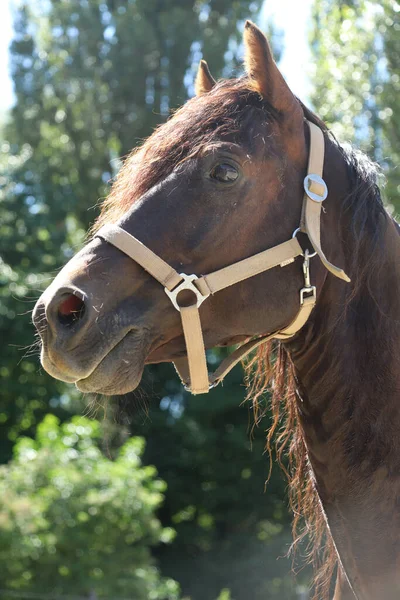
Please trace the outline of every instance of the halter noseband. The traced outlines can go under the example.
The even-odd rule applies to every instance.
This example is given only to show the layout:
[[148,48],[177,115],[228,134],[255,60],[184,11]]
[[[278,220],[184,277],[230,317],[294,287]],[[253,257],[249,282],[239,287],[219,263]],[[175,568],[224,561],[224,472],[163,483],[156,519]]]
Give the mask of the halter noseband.
[[[259,345],[273,338],[288,339],[295,335],[306,323],[316,302],[316,289],[310,282],[309,260],[317,253],[326,268],[337,277],[349,282],[350,280],[343,270],[331,264],[326,258],[321,248],[320,233],[320,220],[322,203],[328,195],[327,186],[322,178],[324,158],[324,137],[321,129],[314,124],[307,121],[310,131],[310,147],[307,174],[304,180],[304,196],[300,226],[294,233],[291,239],[283,243],[207,275],[200,277],[183,273],[180,274],[136,238],[117,225],[107,225],[101,228],[96,235],[110,243],[129,256],[165,287],[165,291],[175,308],[180,312],[187,353],[187,357],[175,360],[174,365],[185,387],[193,394],[207,393],[211,388],[216,386],[237,363]],[[249,341],[238,348],[224,360],[213,374],[208,374],[199,310],[200,305],[211,295],[221,290],[279,265],[283,267],[293,262],[297,256],[303,256],[304,287],[300,291],[299,310],[294,320],[286,327],[272,334],[265,335]],[[182,290],[190,290],[196,296],[196,302],[189,306],[179,306],[177,298]],[[306,233],[315,252],[312,256],[300,246],[296,236],[298,232]]]

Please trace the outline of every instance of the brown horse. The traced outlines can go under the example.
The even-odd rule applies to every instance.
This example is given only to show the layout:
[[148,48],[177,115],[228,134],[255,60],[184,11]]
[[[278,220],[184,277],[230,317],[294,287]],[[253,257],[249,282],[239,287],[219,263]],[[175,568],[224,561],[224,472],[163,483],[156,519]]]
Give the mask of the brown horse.
[[[311,239],[300,233],[302,251],[273,267],[210,295],[200,309],[205,347],[232,345],[286,330],[299,313],[299,289],[310,291],[317,301],[308,319],[294,336],[261,346],[251,368],[254,403],[272,380],[273,431],[285,423],[278,440],[280,456],[287,450],[291,465],[291,499],[296,524],[303,517],[320,569],[315,573],[315,596],[318,600],[329,596],[329,581],[337,564],[336,600],[388,600],[400,597],[400,404],[400,324],[400,240],[398,226],[383,209],[373,164],[354,150],[341,147],[318,119],[292,93],[275,65],[265,36],[249,21],[245,26],[246,78],[215,83],[203,62],[197,78],[197,96],[182,107],[127,159],[103,208],[91,241],[66,265],[37,303],[33,317],[43,341],[41,363],[51,375],[85,390],[119,395],[137,387],[145,364],[181,360],[187,353],[180,317],[156,277],[142,267],[136,253],[133,259],[95,232],[112,223],[135,237],[177,272],[207,274],[286,242],[302,220],[303,181],[311,146],[309,121],[322,130],[325,148],[324,178],[330,191],[319,220],[325,254],[351,276],[351,284],[335,277],[317,244],[311,243],[320,256],[311,259],[311,276],[308,270]],[[181,304],[190,305],[191,292],[184,291]]]

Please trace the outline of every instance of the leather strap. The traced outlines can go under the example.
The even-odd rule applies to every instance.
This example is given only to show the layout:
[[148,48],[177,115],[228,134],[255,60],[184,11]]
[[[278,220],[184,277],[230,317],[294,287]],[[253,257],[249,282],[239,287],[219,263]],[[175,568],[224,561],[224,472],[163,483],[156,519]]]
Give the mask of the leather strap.
[[[343,270],[335,266],[328,261],[321,247],[320,230],[320,220],[323,200],[316,200],[309,196],[309,192],[317,197],[323,198],[323,194],[326,188],[326,184],[310,180],[311,186],[305,181],[305,192],[300,229],[307,234],[312,245],[325,267],[335,276],[349,283],[350,279]],[[307,174],[306,180],[308,176],[314,174],[319,176],[322,180],[324,159],[324,138],[323,133],[319,127],[309,121],[308,123],[310,130],[310,147]]]
[[[315,305],[315,300],[313,297],[305,298],[295,318],[289,326],[279,332],[263,336],[250,340],[239,347],[227,357],[224,359],[216,370],[209,378],[210,388],[214,387],[220,383],[230,371],[250,353],[262,344],[274,338],[279,339],[288,339],[301,329],[308,319]],[[188,387],[191,380],[188,359],[184,357],[174,361],[175,368],[185,386]]]
[[294,258],[303,254],[303,250],[295,237],[272,248],[259,253],[243,260],[204,276],[200,278],[196,281],[196,285],[203,294],[213,294],[232,285],[254,276],[279,265],[284,266],[287,261],[293,262]]
[[136,238],[120,227],[116,225],[105,225],[96,234],[96,236],[104,239],[130,257],[136,262],[165,287],[170,290],[174,288],[181,282],[182,278],[175,270],[162,259]]
[[203,338],[199,311],[196,305],[192,305],[187,307],[181,307],[180,311],[187,352],[187,356],[191,358],[188,363],[189,378],[184,381],[186,386],[190,386],[192,390],[196,390],[195,394],[208,393],[210,385],[206,360],[206,356]]
[[[187,353],[187,358],[177,359],[174,363],[182,381],[193,394],[205,393],[220,382],[233,367],[258,346],[273,338],[285,340],[293,337],[306,323],[316,302],[316,291],[309,281],[309,256],[306,250],[303,266],[305,281],[304,287],[300,291],[300,308],[294,320],[285,328],[274,333],[258,337],[245,343],[223,361],[213,375],[208,375],[205,350],[200,319],[199,308],[201,304],[208,296],[228,287],[279,265],[283,267],[293,262],[303,251],[295,236],[283,243],[207,275],[198,278],[194,275],[178,274],[174,269],[142,243],[123,229],[116,225],[105,225],[96,235],[112,244],[131,258],[162,284],[176,309],[180,312]],[[309,123],[310,131],[310,150],[307,174],[304,184],[305,192],[299,229],[307,234],[314,249],[327,269],[334,275],[346,281],[350,281],[344,271],[333,265],[327,260],[321,248],[320,233],[321,206],[327,195],[326,185],[322,178],[324,158],[324,139],[322,131],[315,124]],[[180,307],[178,301],[178,293],[184,289],[192,291],[196,297],[196,302],[190,306]]]

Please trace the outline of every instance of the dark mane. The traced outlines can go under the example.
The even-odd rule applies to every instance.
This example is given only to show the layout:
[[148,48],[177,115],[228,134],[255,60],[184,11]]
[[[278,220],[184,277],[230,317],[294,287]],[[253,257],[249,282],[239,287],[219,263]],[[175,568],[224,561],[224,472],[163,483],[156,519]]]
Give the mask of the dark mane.
[[[281,343],[273,341],[259,347],[256,355],[246,366],[246,379],[248,386],[248,398],[253,404],[256,422],[260,421],[265,411],[271,409],[274,423],[268,433],[266,447],[272,460],[272,447],[275,446],[278,461],[288,477],[289,485],[289,502],[294,515],[293,524],[294,547],[307,537],[307,557],[314,570],[314,600],[321,600],[329,597],[332,581],[338,562],[336,552],[314,484],[314,480],[298,417],[295,374],[289,354]],[[345,244],[349,249],[349,270],[353,283],[352,290],[346,299],[346,308],[356,315],[369,314],[368,326],[370,339],[382,328],[381,312],[371,290],[370,282],[377,277],[385,262],[384,231],[383,223],[389,218],[385,210],[378,185],[380,170],[367,156],[349,145],[340,145],[321,120],[303,105],[305,117],[322,128],[340,153],[346,166],[350,190],[342,205],[342,221],[351,226],[345,228]],[[266,407],[264,399],[266,390],[271,393],[270,404]],[[333,379],[326,384],[334,394],[335,386]],[[391,326],[386,322],[384,330]]]
[[[177,165],[195,155],[207,144],[224,135],[234,136],[239,134],[251,116],[256,125],[279,117],[275,110],[250,88],[248,78],[219,82],[213,90],[202,97],[190,100],[127,158],[102,209],[93,231],[105,224],[115,222],[126,213],[135,201],[170,174]],[[288,353],[282,344],[274,342],[260,347],[256,355],[247,366],[248,397],[253,404],[256,423],[266,411],[264,400],[266,391],[271,391],[270,406],[273,417],[273,424],[268,434],[267,447],[270,453],[274,441],[279,462],[288,475],[290,504],[294,514],[293,529],[295,544],[306,536],[309,540],[310,558],[315,568],[314,591],[317,600],[327,597],[332,577],[337,564],[337,557],[314,484],[301,429],[297,414],[295,381],[292,364]],[[370,283],[376,276],[384,263],[383,224],[387,217],[378,186],[378,169],[367,157],[350,147],[341,146],[328,131],[323,122],[302,104],[305,118],[317,124],[340,153],[345,164],[350,184],[350,192],[343,202],[341,218],[344,224],[344,245],[348,248],[349,272],[353,282],[352,289],[346,300],[348,309],[361,314],[360,305],[366,306],[371,313],[371,329],[380,327],[379,309],[373,295]]]

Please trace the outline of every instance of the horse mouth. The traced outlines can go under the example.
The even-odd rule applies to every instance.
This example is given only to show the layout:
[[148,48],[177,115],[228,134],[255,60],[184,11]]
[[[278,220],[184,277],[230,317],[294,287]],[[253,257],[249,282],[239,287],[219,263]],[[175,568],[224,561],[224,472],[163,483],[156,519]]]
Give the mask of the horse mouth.
[[[140,383],[145,365],[160,362],[171,361],[171,350],[174,357],[182,356],[186,354],[182,335],[163,343],[155,342],[151,343],[142,336],[138,336],[138,331],[130,331],[104,356],[89,375],[74,382],[76,386],[80,391],[88,393],[99,393],[105,395],[121,395],[135,390]],[[165,347],[169,349],[166,357],[158,352]]]
[[88,393],[98,393],[106,395],[121,395],[132,391],[137,388],[141,380],[149,343],[142,336],[138,336],[138,331],[130,331],[114,346],[110,350],[100,361],[88,376],[75,381],[75,385],[80,391]]
[[[139,386],[145,365],[171,361],[186,355],[186,349],[183,335],[177,335],[167,340],[161,338],[150,340],[151,336],[146,335],[146,330],[133,329],[108,349],[95,363],[86,375],[75,377],[64,370],[61,371],[46,351],[42,359],[42,363],[45,369],[54,377],[75,385],[79,390],[85,393],[96,393],[108,396],[125,394],[133,391]],[[237,336],[221,342],[213,341],[217,345],[225,346],[240,342],[247,338],[243,336]]]
[[89,360],[90,350],[86,344],[84,354],[75,354],[72,359],[72,354],[62,352],[61,348],[54,349],[53,345],[48,343],[45,335],[42,339],[42,345],[41,362],[44,369],[53,377],[67,383],[74,383],[80,391],[88,393],[98,393],[106,395],[119,395],[132,391],[139,385],[143,371],[146,356],[150,345],[146,330],[131,329],[124,335],[102,351],[96,351],[97,357],[94,357],[96,345],[90,344],[93,354]]

